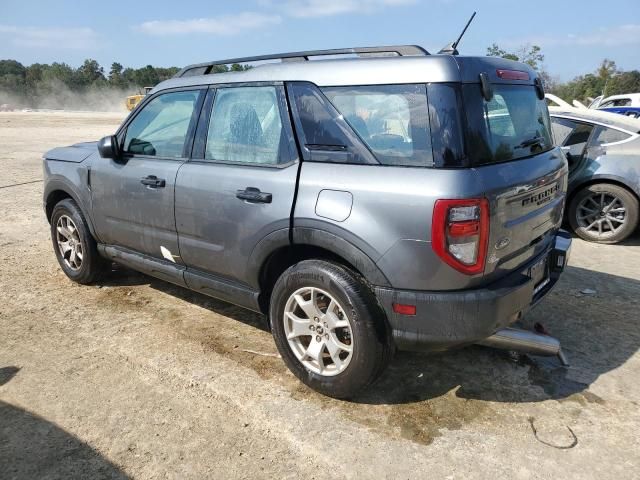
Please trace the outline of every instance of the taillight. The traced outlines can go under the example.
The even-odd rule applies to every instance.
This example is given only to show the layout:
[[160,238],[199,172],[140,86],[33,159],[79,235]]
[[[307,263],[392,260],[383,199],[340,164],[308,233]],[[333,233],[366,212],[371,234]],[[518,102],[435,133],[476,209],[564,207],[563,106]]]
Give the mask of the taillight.
[[432,247],[438,256],[458,271],[471,275],[484,272],[489,232],[489,205],[487,199],[447,200],[437,200],[434,207],[432,227]]

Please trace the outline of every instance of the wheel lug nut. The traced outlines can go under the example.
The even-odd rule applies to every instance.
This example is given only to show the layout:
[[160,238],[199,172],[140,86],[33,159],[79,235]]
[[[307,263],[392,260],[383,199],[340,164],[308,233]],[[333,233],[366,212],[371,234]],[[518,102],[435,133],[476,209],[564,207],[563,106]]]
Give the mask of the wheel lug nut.
[[324,327],[327,328],[328,328],[328,323],[326,322],[324,322]]
[[319,318],[318,317],[314,317],[314,321],[317,322],[319,322]]
[[325,339],[328,340],[329,339],[329,335],[327,334],[325,334]]
[[313,331],[315,330],[315,327],[312,325],[310,325],[309,328],[312,332]]
[[319,342],[321,341],[321,336],[319,335],[316,336],[316,341]]

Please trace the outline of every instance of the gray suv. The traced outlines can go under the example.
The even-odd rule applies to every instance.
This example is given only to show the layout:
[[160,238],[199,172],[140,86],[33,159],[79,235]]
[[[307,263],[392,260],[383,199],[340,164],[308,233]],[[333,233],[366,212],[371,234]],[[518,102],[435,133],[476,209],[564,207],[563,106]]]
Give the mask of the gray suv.
[[[173,78],[158,85],[128,117],[115,134],[100,141],[50,150],[44,157],[44,205],[58,262],[70,279],[83,284],[95,281],[113,261],[150,275],[267,315],[277,348],[288,367],[303,382],[323,394],[348,399],[380,376],[395,349],[436,351],[482,342],[499,346],[545,345],[546,339],[508,328],[551,290],[567,262],[571,239],[560,229],[567,186],[567,162],[561,150],[553,146],[544,94],[536,73],[524,64],[496,58],[430,54],[418,46],[330,50],[225,60],[186,67]],[[256,62],[260,65],[241,72],[215,73],[221,64]]]

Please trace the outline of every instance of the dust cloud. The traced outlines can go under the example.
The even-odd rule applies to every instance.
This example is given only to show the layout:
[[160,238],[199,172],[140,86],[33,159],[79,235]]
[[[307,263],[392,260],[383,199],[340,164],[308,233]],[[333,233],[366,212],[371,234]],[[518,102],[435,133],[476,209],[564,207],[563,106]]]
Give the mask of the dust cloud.
[[121,89],[107,86],[90,88],[81,92],[73,91],[61,82],[53,82],[39,88],[36,95],[25,97],[14,95],[0,88],[0,111],[33,109],[40,110],[90,111],[95,112],[126,112],[125,101],[127,96],[139,93],[136,88]]

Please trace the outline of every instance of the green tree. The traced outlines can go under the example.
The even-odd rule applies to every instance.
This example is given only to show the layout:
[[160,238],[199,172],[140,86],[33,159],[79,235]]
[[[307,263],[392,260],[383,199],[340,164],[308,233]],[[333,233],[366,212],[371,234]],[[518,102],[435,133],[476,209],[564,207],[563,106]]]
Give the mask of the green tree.
[[619,94],[640,92],[640,71],[636,70],[625,72],[620,72],[610,78],[606,86],[605,96]]
[[487,48],[487,56],[495,56],[525,63],[532,67],[534,70],[539,71],[543,68],[544,56],[540,46],[527,44],[521,46],[513,52],[508,52],[501,48],[495,43]]
[[510,53],[501,48],[494,42],[490,47],[487,48],[486,56],[494,56],[516,61],[519,61],[519,57],[514,53]]
[[93,84],[99,80],[104,80],[104,69],[99,64],[96,60],[90,59],[86,59],[83,64],[79,67],[75,73],[76,74],[77,82],[82,86],[89,86]]
[[18,77],[25,77],[26,68],[19,62],[15,60],[0,60],[0,76],[7,75],[14,75]]
[[113,62],[110,69],[108,79],[111,84],[118,87],[122,86],[123,82],[122,73],[124,68],[121,64],[117,62]]

